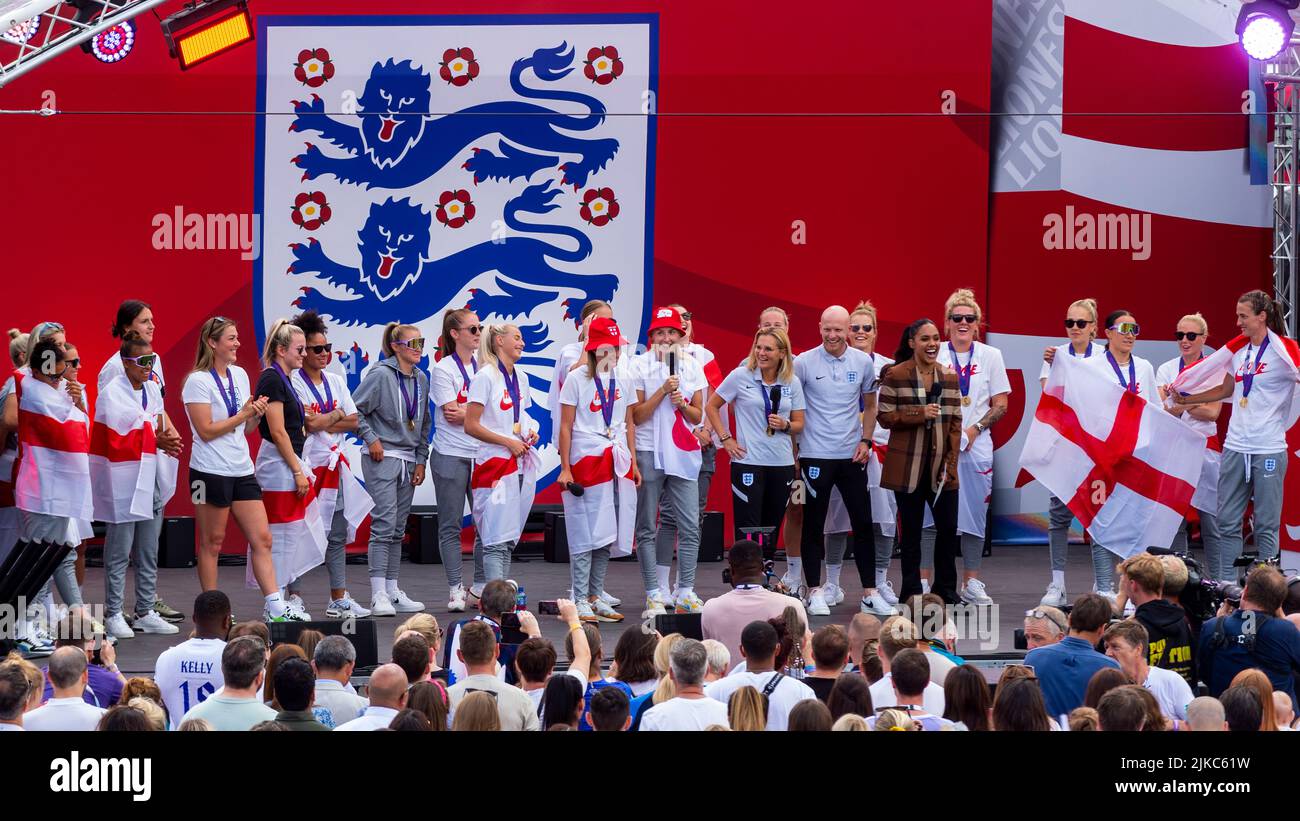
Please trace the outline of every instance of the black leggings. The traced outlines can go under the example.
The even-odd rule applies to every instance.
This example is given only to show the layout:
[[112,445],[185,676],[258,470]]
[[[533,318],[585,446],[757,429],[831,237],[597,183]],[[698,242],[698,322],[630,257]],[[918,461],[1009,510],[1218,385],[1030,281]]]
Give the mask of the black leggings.
[[[730,467],[735,539],[759,541],[763,538],[764,554],[770,558],[774,551],[790,495],[790,486],[794,478],[794,465],[768,466],[738,464],[733,462]],[[741,528],[760,528],[773,528],[771,535],[745,534]]]
[[922,593],[920,570],[922,529],[924,508],[930,506],[935,524],[935,549],[932,591],[949,604],[961,603],[956,588],[956,558],[959,552],[960,541],[957,531],[958,501],[959,493],[957,489],[943,490],[936,501],[928,482],[928,471],[922,471],[923,486],[912,492],[895,491],[900,523],[900,539],[902,578],[901,598]]
[[[850,459],[820,459],[807,458],[799,460],[805,487],[805,514],[801,540],[803,566],[806,583],[810,589],[820,585],[825,540],[824,529],[832,488],[838,488],[849,516],[853,533],[869,546],[874,532],[870,499],[865,473],[865,465],[854,462]],[[875,588],[874,549],[855,550],[854,556],[862,588]]]

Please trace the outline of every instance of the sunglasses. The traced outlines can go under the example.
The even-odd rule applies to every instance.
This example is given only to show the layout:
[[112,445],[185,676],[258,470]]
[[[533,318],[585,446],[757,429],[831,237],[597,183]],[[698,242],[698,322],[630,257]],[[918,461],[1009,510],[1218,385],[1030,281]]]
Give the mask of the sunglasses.
[[973,324],[977,323],[978,319],[977,315],[953,314],[948,317],[950,321],[956,324],[963,324],[961,323]]
[[143,369],[148,370],[152,370],[157,360],[157,354],[150,353],[136,357],[123,357],[123,361],[131,362]]
[[1068,318],[1063,321],[1067,330],[1073,328],[1084,329],[1092,324],[1092,320],[1074,319],[1068,319]]
[[481,325],[470,325],[468,326],[463,326],[454,330],[461,330],[473,335],[477,335],[481,333],[483,326]]
[[64,361],[65,366],[69,368],[78,368],[81,363],[81,358],[71,358]]
[[425,344],[425,337],[417,337],[406,341],[394,341],[393,344],[402,346],[418,352],[423,351]]
[[48,321],[39,323],[37,327],[43,329],[37,334],[40,338],[52,332],[64,332],[65,328],[62,324],[57,322]]
[[317,355],[325,353],[332,353],[332,343],[326,343],[326,344],[307,346],[307,350]]
[[684,311],[680,314],[682,321],[688,322],[692,320],[693,313]]
[[1025,612],[1025,617],[1040,620],[1048,621],[1058,627],[1062,632],[1066,632],[1066,626],[1060,623],[1055,616],[1042,609],[1030,609]]
[[1137,337],[1140,332],[1140,327],[1138,323],[1134,322],[1123,322],[1108,327],[1108,330],[1116,332],[1122,335],[1130,335]]
[[1194,341],[1202,335],[1200,332],[1183,332],[1179,331],[1174,333],[1175,341],[1182,341],[1185,339],[1188,341]]
[[857,333],[871,333],[874,329],[874,325],[869,324],[855,325],[851,324],[849,327],[852,332]]

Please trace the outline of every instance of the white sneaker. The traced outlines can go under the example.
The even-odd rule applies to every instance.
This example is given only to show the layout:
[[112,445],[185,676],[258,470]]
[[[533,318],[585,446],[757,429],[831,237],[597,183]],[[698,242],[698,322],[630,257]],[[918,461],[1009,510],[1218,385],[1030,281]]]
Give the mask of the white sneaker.
[[877,586],[877,594],[892,606],[897,606],[899,602],[898,596],[894,590],[890,581],[886,579],[883,584]]
[[306,612],[304,601],[298,593],[292,593],[284,599],[286,606],[304,613]]
[[809,616],[830,616],[830,610],[824,595],[825,587],[814,590],[810,595],[808,604],[806,609]]
[[450,588],[449,599],[447,607],[449,612],[463,612],[466,608],[466,590],[463,585],[457,585],[454,587]]
[[302,611],[286,606],[283,612],[280,616],[273,616],[270,611],[269,607],[264,607],[264,612],[263,617],[265,622],[269,623],[282,622],[301,622],[310,620],[309,615]]
[[667,614],[667,603],[659,590],[649,591],[646,600],[646,607],[641,616],[646,619],[661,615]]
[[860,611],[864,613],[880,616],[890,616],[898,614],[896,608],[888,603],[877,591],[869,596],[861,600]]
[[1067,602],[1066,592],[1064,587],[1053,582],[1047,588],[1046,592],[1040,601],[1040,605],[1060,608],[1065,606]]
[[1112,610],[1117,602],[1117,595],[1114,591],[1098,590],[1094,587],[1094,592],[1107,599],[1112,604]]
[[624,616],[616,611],[602,597],[598,597],[593,601],[586,602],[596,621],[608,623],[617,623],[624,620]]
[[621,606],[622,602],[621,600],[605,591],[600,592],[599,599],[608,605],[612,608],[617,608]]
[[179,633],[179,628],[175,625],[164,620],[156,611],[151,610],[146,614],[136,618],[133,625],[133,629],[144,633],[169,635]]
[[800,577],[793,575],[788,571],[779,579],[782,585],[792,592],[796,592],[802,586],[803,582]]
[[683,594],[677,595],[674,599],[675,612],[679,614],[701,613],[704,605],[703,600],[692,590]]
[[106,625],[106,630],[109,635],[116,639],[126,639],[133,638],[135,634],[133,630],[127,624],[123,614],[118,613],[108,618]]
[[392,605],[397,612],[420,612],[426,608],[422,602],[412,600],[404,592],[399,589],[396,593],[389,595]]
[[329,618],[341,619],[350,618],[364,618],[371,615],[371,611],[363,607],[346,592],[341,599],[332,600],[324,614]]
[[842,603],[845,597],[844,590],[837,584],[827,582],[821,589],[821,594],[827,606],[834,606]]
[[921,582],[923,594],[928,594],[931,589],[930,581],[928,579],[922,578]]
[[380,617],[388,617],[395,616],[396,612],[393,603],[388,595],[384,590],[373,594],[370,610],[373,616]]
[[971,578],[963,587],[960,593],[961,599],[967,603],[979,606],[987,606],[993,604],[993,600],[987,595],[985,586],[978,578]]

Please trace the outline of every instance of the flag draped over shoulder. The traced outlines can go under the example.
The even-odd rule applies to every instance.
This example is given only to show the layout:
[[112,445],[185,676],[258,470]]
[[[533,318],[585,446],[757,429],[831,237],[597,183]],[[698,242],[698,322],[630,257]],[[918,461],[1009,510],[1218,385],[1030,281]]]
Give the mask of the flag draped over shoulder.
[[[313,487],[302,497],[298,496],[293,472],[280,456],[273,442],[265,440],[260,445],[255,465],[255,476],[262,490],[262,497],[272,537],[272,553],[277,585],[283,587],[323,562],[327,544],[319,501]],[[302,460],[304,470],[312,476],[310,462]],[[252,564],[250,555],[247,575],[251,580]]]
[[23,511],[89,521],[94,518],[89,467],[90,432],[87,415],[75,406],[65,390],[51,386],[33,377],[21,380],[16,389],[19,395],[19,418],[18,431],[20,452],[14,490],[16,507]]
[[96,400],[94,423],[91,430],[89,466],[93,489],[94,518],[105,523],[121,523],[153,519],[155,490],[157,486],[159,465],[152,414],[145,409],[124,375],[106,383]]
[[[1233,360],[1235,354],[1247,346],[1250,341],[1246,335],[1239,335],[1201,360],[1185,368],[1170,384],[1171,395],[1175,392],[1185,395],[1195,395],[1220,386],[1229,375],[1235,375]],[[1280,354],[1280,358],[1290,369],[1295,377],[1300,381],[1300,347],[1295,340],[1280,336],[1269,329],[1268,334],[1269,346]],[[1300,392],[1294,392],[1285,425],[1288,430],[1300,416]],[[1165,404],[1172,404],[1172,399],[1167,399]]]

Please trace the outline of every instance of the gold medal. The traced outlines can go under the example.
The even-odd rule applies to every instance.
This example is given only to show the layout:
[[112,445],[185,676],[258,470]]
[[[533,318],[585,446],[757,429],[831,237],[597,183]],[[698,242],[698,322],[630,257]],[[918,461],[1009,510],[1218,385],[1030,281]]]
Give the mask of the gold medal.
[[971,404],[971,400],[969,396],[962,396],[962,406],[968,406]]
[[766,434],[769,436],[774,436],[775,432],[774,428],[768,427],[766,430]]
[[519,435],[521,432],[521,424],[518,422],[514,422],[512,430],[515,435]]
[[413,431],[415,428],[415,423],[413,419],[408,419],[408,429]]
[[1248,398],[1244,396],[1240,400],[1239,404],[1241,408],[1246,408],[1248,404]]
[[605,431],[606,437],[612,440],[614,437],[614,432],[612,427],[607,427]]

